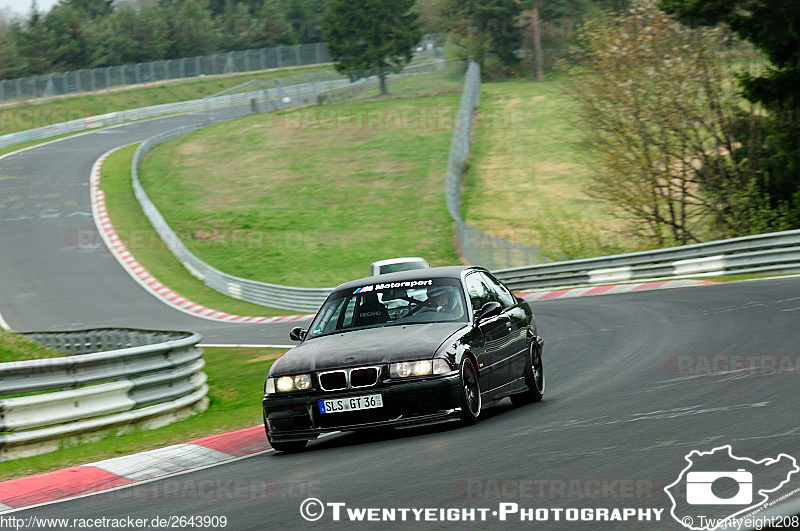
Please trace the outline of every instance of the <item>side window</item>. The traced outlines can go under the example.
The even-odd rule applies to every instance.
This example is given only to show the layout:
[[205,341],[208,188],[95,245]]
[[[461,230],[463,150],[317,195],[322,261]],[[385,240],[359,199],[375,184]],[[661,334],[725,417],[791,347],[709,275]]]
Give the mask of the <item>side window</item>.
[[472,273],[467,276],[465,280],[468,295],[470,298],[473,310],[478,310],[487,302],[496,300],[493,294],[487,286],[479,273]]
[[482,276],[491,290],[496,296],[498,301],[502,304],[504,308],[509,308],[515,306],[517,303],[516,298],[509,291],[509,290],[498,281],[489,275],[482,274]]
[[350,327],[352,324],[353,316],[355,308],[355,297],[351,297],[345,309],[345,312],[342,318],[343,319],[341,327],[342,328]]

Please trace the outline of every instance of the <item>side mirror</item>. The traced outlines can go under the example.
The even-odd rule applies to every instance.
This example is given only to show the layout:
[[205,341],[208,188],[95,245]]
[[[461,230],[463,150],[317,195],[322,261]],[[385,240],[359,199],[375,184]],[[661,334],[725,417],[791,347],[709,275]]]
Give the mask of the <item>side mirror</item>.
[[476,322],[477,323],[481,321],[502,314],[502,307],[499,302],[494,301],[490,301],[492,302],[487,302],[477,311]]
[[291,340],[298,341],[302,341],[306,337],[307,331],[300,327],[296,327],[290,330],[289,336]]

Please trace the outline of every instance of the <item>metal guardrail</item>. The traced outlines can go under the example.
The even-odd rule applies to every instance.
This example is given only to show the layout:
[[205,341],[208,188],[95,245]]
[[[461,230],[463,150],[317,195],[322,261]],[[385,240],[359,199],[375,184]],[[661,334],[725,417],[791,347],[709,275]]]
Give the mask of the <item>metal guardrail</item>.
[[273,88],[249,92],[157,105],[98,115],[0,136],[0,148],[20,143],[35,141],[72,133],[170,114],[187,113],[212,110],[245,103],[255,98],[264,99],[295,96],[301,94],[321,92],[350,84],[344,76],[331,72],[321,72],[272,82],[277,85]]
[[[237,98],[236,103],[261,98],[267,100],[243,109],[241,113],[228,113],[224,116],[209,119],[206,123],[187,126],[168,131],[147,140],[139,146],[132,160],[131,169],[134,193],[143,211],[167,247],[186,268],[192,274],[211,288],[226,295],[252,303],[277,308],[313,313],[319,308],[333,288],[302,288],[273,284],[251,280],[227,274],[204,262],[189,250],[171,228],[146,193],[139,179],[139,166],[147,153],[160,144],[211,124],[249,114],[254,108],[270,111],[322,100],[334,100],[338,94],[352,95],[377,84],[377,78],[372,77],[351,82],[338,82],[329,85],[309,84],[227,96],[220,98]],[[399,75],[390,76],[390,80],[401,78],[405,76],[433,72],[445,67],[447,61],[437,61],[405,68]]]
[[206,407],[206,376],[202,371],[205,364],[202,350],[197,347],[202,337],[191,333],[106,329],[77,332],[41,333],[26,334],[45,345],[72,355],[64,357],[0,363],[0,398],[0,415],[0,461],[49,451],[58,448],[60,439],[146,420],[162,425]]
[[483,265],[490,269],[511,288],[516,290],[583,285],[688,276],[791,272],[800,271],[800,230],[744,237],[672,248],[579,260],[497,269],[500,264],[527,263],[542,261],[539,250],[489,235],[466,224],[460,216],[462,175],[469,155],[473,124],[480,91],[480,68],[471,61],[465,77],[462,99],[452,138],[445,184],[447,210],[455,223],[459,254],[470,263]]
[[787,273],[800,271],[800,230],[793,230],[648,251],[506,269],[494,271],[495,275],[513,289],[524,289],[631,281],[635,280],[759,273]]

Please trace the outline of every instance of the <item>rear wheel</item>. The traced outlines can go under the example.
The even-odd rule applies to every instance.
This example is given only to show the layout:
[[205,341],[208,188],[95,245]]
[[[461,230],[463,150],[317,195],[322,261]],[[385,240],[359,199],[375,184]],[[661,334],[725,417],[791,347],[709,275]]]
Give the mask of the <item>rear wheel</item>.
[[528,358],[524,376],[528,390],[522,393],[515,394],[510,396],[512,403],[516,405],[523,405],[541,401],[545,388],[545,379],[542,360],[542,350],[537,345],[536,341],[532,341],[529,350]]
[[462,363],[461,368],[461,398],[460,402],[461,410],[460,416],[463,424],[468,425],[476,424],[481,411],[481,401],[480,388],[477,373],[472,362],[469,358],[465,358]]

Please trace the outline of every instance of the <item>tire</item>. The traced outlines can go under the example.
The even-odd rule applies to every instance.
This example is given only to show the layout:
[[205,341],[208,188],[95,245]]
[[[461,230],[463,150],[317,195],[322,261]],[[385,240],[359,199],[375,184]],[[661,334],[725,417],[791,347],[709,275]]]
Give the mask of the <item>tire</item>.
[[529,348],[528,362],[524,371],[525,382],[528,387],[527,391],[510,396],[512,403],[517,406],[530,404],[541,401],[545,390],[545,378],[542,361],[542,352],[534,339]]
[[309,441],[305,440],[303,441],[277,442],[270,441],[272,448],[279,452],[286,453],[296,453],[302,451],[306,446]]
[[479,380],[473,363],[469,358],[465,358],[461,364],[460,393],[460,417],[463,425],[472,425],[476,423],[480,415],[482,402],[481,401]]

